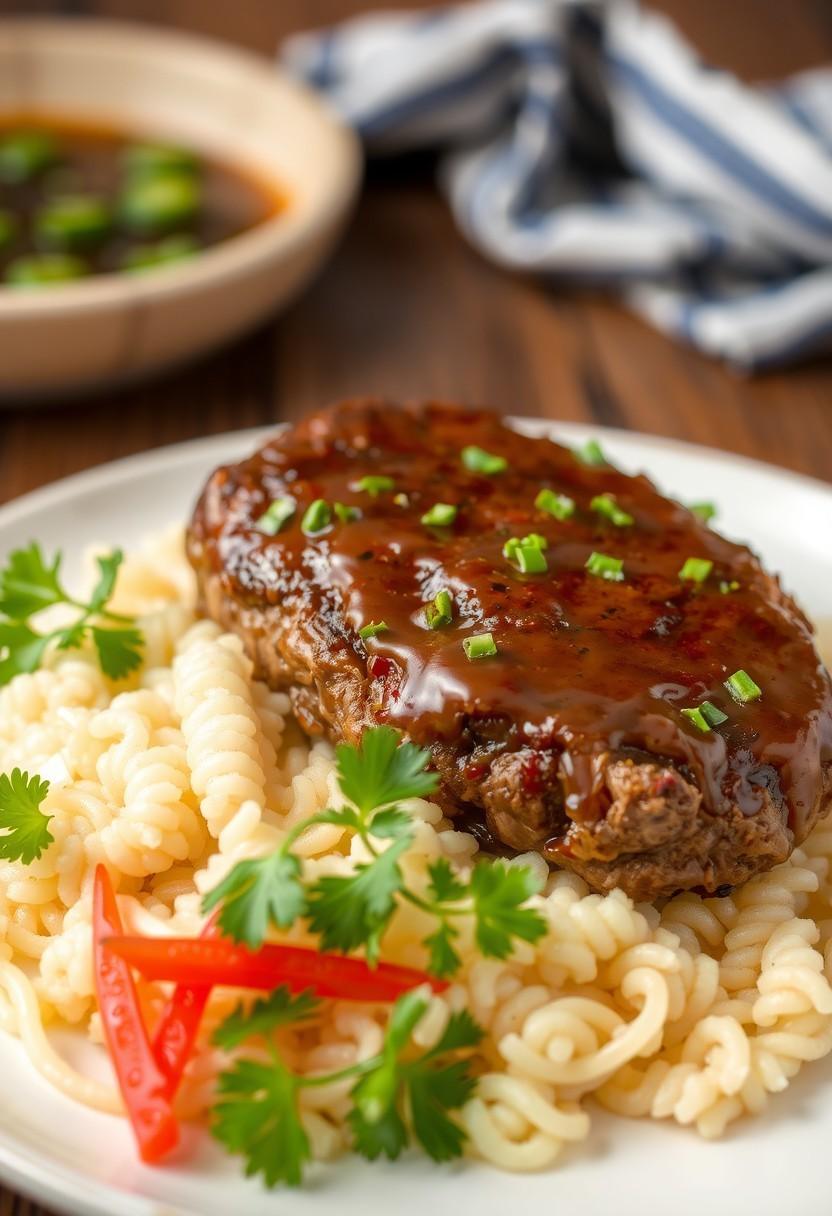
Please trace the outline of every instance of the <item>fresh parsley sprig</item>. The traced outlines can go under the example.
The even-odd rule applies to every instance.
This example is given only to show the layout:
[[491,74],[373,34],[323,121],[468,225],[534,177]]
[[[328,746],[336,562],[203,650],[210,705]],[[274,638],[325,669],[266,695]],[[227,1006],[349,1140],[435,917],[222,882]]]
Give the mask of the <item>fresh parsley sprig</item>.
[[419,1055],[412,1054],[411,1035],[429,1006],[422,990],[407,992],[392,1008],[382,1049],[376,1056],[331,1074],[297,1075],[285,1063],[274,1037],[276,1030],[314,1018],[321,1004],[309,992],[294,996],[283,986],[247,1011],[241,1006],[215,1033],[215,1043],[229,1051],[252,1039],[266,1041],[267,1057],[240,1056],[219,1078],[219,1100],[214,1109],[213,1135],[229,1150],[246,1157],[246,1175],[261,1174],[269,1187],[281,1182],[298,1186],[312,1151],[300,1117],[299,1094],[302,1089],[354,1078],[348,1119],[356,1151],[372,1160],[382,1155],[395,1160],[413,1137],[434,1161],[448,1161],[462,1154],[465,1138],[463,1130],[449,1115],[468,1101],[476,1085],[468,1053],[480,1043],[483,1032],[467,1012],[453,1013],[437,1045]]
[[[262,944],[271,926],[286,929],[305,916],[322,950],[349,953],[362,948],[371,962],[378,961],[383,936],[399,903],[409,902],[435,919],[438,927],[423,942],[429,951],[429,971],[443,978],[454,974],[462,963],[456,945],[459,917],[473,917],[477,946],[486,957],[506,958],[516,939],[534,942],[546,932],[545,920],[535,909],[524,906],[539,886],[529,869],[483,860],[474,867],[467,883],[461,881],[444,858],[429,863],[425,888],[419,892],[406,884],[399,861],[414,842],[414,822],[400,802],[432,793],[438,777],[426,771],[430,753],[409,743],[402,743],[398,731],[386,726],[367,729],[359,747],[340,745],[336,756],[341,789],[354,805],[327,809],[294,828],[275,852],[263,858],[241,861],[202,902],[206,912],[221,904],[220,925],[229,936],[255,949]],[[292,851],[295,841],[311,824],[337,824],[359,836],[370,856],[349,875],[327,875],[308,885],[304,883],[301,861]]]
[[[34,672],[40,665],[48,645],[52,642],[61,650],[78,649],[88,637],[93,641],[104,674],[115,680],[123,678],[140,665],[143,639],[132,618],[114,613],[106,608],[114,592],[117,573],[123,559],[122,551],[117,550],[97,558],[99,577],[88,602],[79,601],[66,592],[60,580],[61,553],[56,554],[50,564],[37,543],[33,542],[26,548],[13,551],[0,574],[0,685],[6,684],[18,674]],[[68,605],[78,610],[77,619],[67,626],[45,633],[37,632],[30,620],[45,609],[60,603]]]
[[10,774],[0,773],[0,857],[6,860],[21,861],[27,865],[39,858],[46,848],[54,839],[49,829],[50,817],[40,809],[49,791],[49,782],[15,768]]

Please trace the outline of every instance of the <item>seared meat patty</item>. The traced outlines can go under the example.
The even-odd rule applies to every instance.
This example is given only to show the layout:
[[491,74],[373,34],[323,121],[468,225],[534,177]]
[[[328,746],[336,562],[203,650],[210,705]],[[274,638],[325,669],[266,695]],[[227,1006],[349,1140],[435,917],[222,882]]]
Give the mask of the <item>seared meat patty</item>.
[[[207,614],[241,636],[261,678],[290,691],[305,729],[356,742],[369,724],[390,723],[432,752],[446,811],[508,851],[538,850],[603,892],[619,885],[638,900],[737,883],[784,860],[832,802],[832,690],[803,614],[746,547],[728,542],[646,480],[580,458],[561,445],[519,434],[490,413],[437,404],[398,408],[384,401],[354,400],[279,432],[253,458],[215,472],[201,497],[188,538]],[[724,684],[737,671],[747,672],[762,694],[737,702]]]

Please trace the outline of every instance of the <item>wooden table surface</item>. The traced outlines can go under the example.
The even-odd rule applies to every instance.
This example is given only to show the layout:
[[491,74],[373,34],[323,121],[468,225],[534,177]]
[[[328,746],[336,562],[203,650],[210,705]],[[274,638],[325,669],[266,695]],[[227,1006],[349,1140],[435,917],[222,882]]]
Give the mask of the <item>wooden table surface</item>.
[[[398,398],[441,397],[491,404],[508,411],[630,428],[720,447],[832,480],[832,361],[817,361],[786,372],[747,379],[659,335],[598,293],[548,290],[486,264],[461,240],[433,186],[430,165],[412,162],[371,170],[363,198],[340,250],[314,286],[287,313],[233,346],[173,375],[138,388],[43,410],[0,413],[0,501],[94,464],[171,442],[291,417],[338,397],[370,392]],[[832,4],[823,0],[656,0],[654,5],[670,14],[709,59],[753,81],[832,61]],[[295,29],[331,22],[367,6],[358,0],[57,0],[0,0],[0,13],[99,15],[160,23],[201,31],[271,56],[281,37]],[[0,1192],[0,1216],[44,1212],[21,1198]]]

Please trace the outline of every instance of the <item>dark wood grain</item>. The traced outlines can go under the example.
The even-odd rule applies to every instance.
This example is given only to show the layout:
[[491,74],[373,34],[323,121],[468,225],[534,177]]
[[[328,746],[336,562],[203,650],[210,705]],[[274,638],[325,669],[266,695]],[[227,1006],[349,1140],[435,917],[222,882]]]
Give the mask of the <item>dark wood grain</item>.
[[[465,246],[433,188],[430,162],[411,160],[371,171],[367,189],[339,253],[312,289],[289,311],[240,343],[153,384],[35,412],[0,413],[0,501],[76,470],[158,445],[290,417],[342,395],[370,392],[400,397],[438,396],[489,403],[507,411],[626,427],[726,448],[832,480],[832,363],[819,361],[794,370],[746,379],[664,338],[597,293],[546,290],[531,280],[497,271]],[[751,80],[777,76],[832,59],[832,10],[825,0],[655,0],[711,60]],[[365,6],[357,0],[77,0],[0,0],[0,13],[67,13],[154,22],[196,30],[272,56],[280,38],[292,30],[337,20]],[[41,1210],[8,1195],[0,1198],[0,1213],[39,1216]]]

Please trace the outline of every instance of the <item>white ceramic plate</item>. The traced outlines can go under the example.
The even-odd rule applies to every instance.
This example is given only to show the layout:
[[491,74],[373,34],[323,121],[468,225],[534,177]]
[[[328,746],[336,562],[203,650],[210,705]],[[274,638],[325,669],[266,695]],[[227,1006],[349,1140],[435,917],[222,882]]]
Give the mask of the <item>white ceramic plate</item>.
[[[269,1193],[241,1177],[238,1162],[223,1156],[204,1133],[190,1128],[180,1156],[164,1168],[152,1170],[138,1163],[127,1123],[77,1106],[49,1087],[30,1067],[18,1042],[0,1036],[0,1177],[55,1209],[80,1216],[211,1216],[283,1214],[292,1216],[364,1216],[384,1210],[407,1216],[476,1213],[483,1216],[553,1211],[591,1216],[645,1216],[667,1210],[677,1216],[727,1213],[779,1216],[787,1209],[805,1216],[827,1216],[829,1209],[829,1145],[832,1141],[832,1058],[807,1066],[785,1094],[773,1099],[765,1117],[741,1122],[723,1142],[704,1143],[695,1132],[672,1125],[629,1122],[594,1111],[590,1141],[564,1155],[559,1169],[533,1176],[507,1175],[471,1162],[440,1169],[415,1156],[394,1164],[372,1165],[352,1158],[312,1171],[304,1190]],[[628,471],[647,470],[665,491],[684,500],[714,499],[720,510],[719,526],[731,536],[750,540],[817,620],[832,619],[832,487],[750,461],[662,439],[556,424],[551,432],[572,444],[597,434],[611,457]],[[93,539],[129,547],[144,533],[186,516],[204,478],[216,464],[252,451],[260,434],[249,432],[209,439],[136,457],[68,479],[0,509],[0,555],[33,538],[66,551],[72,568],[82,547]],[[66,1033],[64,1043],[76,1058],[93,1051]],[[547,431],[547,424],[529,423],[529,430]]]

